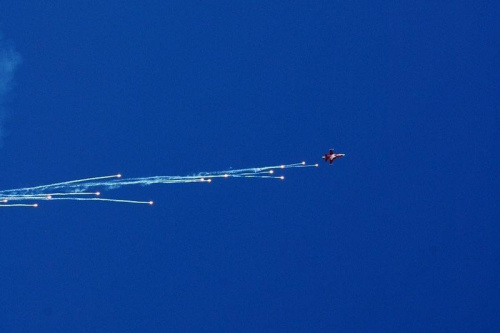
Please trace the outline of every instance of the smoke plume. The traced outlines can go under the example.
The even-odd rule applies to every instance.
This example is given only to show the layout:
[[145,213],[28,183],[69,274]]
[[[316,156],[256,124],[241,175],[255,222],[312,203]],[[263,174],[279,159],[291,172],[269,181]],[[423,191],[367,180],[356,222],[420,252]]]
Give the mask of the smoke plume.
[[0,34],[0,145],[3,135],[3,131],[2,122],[5,115],[5,102],[6,94],[11,90],[13,83],[13,79],[15,72],[17,68],[21,62],[21,57],[9,43],[3,39]]

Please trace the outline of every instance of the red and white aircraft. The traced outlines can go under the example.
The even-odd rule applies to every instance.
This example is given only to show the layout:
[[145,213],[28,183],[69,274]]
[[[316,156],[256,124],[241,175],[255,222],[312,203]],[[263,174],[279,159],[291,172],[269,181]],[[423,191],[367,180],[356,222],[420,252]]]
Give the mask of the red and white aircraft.
[[342,153],[337,154],[333,152],[335,151],[332,149],[330,149],[328,153],[322,157],[325,161],[330,163],[331,165],[335,159],[340,158],[345,156],[345,154],[340,154]]

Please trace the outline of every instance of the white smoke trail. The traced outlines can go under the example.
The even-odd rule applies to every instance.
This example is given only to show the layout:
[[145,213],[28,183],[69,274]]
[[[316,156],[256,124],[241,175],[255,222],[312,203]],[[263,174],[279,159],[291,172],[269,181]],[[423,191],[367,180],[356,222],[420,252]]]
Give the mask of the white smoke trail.
[[[156,184],[178,184],[210,182],[214,179],[219,178],[239,178],[284,179],[284,175],[278,176],[274,175],[275,170],[280,170],[296,168],[302,168],[317,167],[319,164],[308,165],[304,162],[299,163],[241,169],[199,173],[195,175],[181,176],[161,176],[134,178],[122,179],[120,174],[109,176],[87,178],[45,185],[0,191],[0,207],[20,207],[17,205],[7,203],[18,201],[29,201],[33,202],[55,200],[82,201],[99,201],[114,202],[136,204],[152,204],[152,201],[142,201],[117,199],[99,198],[82,198],[82,196],[100,196],[100,192],[90,192],[87,190],[98,188],[105,190],[114,190],[122,187],[131,186],[148,186]],[[31,207],[35,207],[32,205],[25,205]]]
[[154,203],[151,201],[143,201],[129,200],[117,199],[97,198],[71,198],[65,197],[67,198],[52,198],[50,199],[46,198],[42,200],[46,200],[49,201],[55,200],[80,201],[95,201],[110,202],[121,203],[136,204],[140,204],[151,205]]
[[0,204],[0,207],[36,207],[34,208],[38,207],[38,204]]

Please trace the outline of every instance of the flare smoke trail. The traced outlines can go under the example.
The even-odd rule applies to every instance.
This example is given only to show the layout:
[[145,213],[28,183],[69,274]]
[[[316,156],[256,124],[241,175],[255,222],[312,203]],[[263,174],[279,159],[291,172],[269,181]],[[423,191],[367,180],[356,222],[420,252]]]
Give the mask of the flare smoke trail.
[[4,115],[4,102],[6,93],[11,89],[13,77],[16,70],[21,61],[20,55],[4,40],[0,33],[0,145],[1,143],[1,139],[3,135],[2,130],[2,122]]
[[214,179],[219,178],[241,178],[284,179],[284,175],[276,175],[275,170],[280,170],[296,168],[304,168],[317,167],[318,164],[310,165],[302,162],[300,163],[288,164],[231,170],[208,172],[203,172],[195,175],[181,176],[161,176],[134,178],[122,178],[121,174],[107,176],[87,178],[31,187],[7,190],[0,191],[0,207],[38,207],[38,202],[54,200],[59,201],[97,201],[136,204],[145,204],[152,205],[153,201],[143,201],[120,199],[100,198],[101,192],[92,190],[97,189],[109,191],[128,186],[148,186],[156,184],[175,184],[198,183],[204,182],[209,183]]

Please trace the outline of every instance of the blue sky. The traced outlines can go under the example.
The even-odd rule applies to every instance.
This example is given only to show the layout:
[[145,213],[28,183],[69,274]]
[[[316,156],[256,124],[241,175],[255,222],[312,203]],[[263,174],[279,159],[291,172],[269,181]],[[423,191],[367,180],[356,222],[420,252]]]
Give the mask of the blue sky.
[[499,125],[498,6],[494,1],[398,4],[386,1],[202,2],[171,1],[43,2],[5,0],[0,5],[0,27],[3,50],[14,48],[22,60],[2,101],[1,190],[119,172],[127,176],[182,175],[196,172],[307,161],[315,164],[330,146],[348,155],[331,166],[286,172],[286,181],[248,180],[121,189],[111,195],[135,199],[156,200],[153,207],[92,203],[46,203],[37,209],[0,210],[1,272],[0,330],[6,332],[163,332],[167,331],[294,332],[385,332],[498,331],[500,299],[498,176]]

